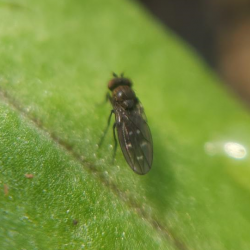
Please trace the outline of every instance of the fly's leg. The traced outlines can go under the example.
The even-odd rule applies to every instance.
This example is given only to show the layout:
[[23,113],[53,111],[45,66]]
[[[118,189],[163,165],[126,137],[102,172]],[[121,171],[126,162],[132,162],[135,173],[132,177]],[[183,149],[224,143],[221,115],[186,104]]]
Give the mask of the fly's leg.
[[98,105],[98,107],[103,105],[108,101],[110,101],[112,104],[111,99],[112,99],[109,92],[107,92],[105,96],[105,97],[104,101],[101,102],[96,104],[97,107]]
[[109,92],[107,92],[105,98],[105,102],[110,101],[111,103],[111,99],[112,99]]
[[98,144],[98,147],[101,147],[102,144],[109,128],[112,115],[114,113],[114,109],[113,111],[112,109],[108,119],[107,125],[100,140]]
[[112,164],[114,164],[115,156],[116,156],[117,146],[117,140],[115,131],[116,125],[116,123],[114,123],[113,126],[113,130],[114,144],[115,142],[114,147],[113,156],[112,160]]

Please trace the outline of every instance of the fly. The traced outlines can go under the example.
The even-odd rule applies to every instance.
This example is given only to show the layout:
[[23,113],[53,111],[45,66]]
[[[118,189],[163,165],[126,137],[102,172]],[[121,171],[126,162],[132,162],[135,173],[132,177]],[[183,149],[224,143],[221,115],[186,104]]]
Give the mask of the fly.
[[151,133],[147,123],[143,108],[139,100],[132,89],[132,82],[127,78],[123,77],[122,73],[120,77],[113,73],[114,78],[109,81],[108,86],[109,90],[112,92],[112,96],[107,92],[107,100],[109,100],[112,105],[113,109],[112,109],[108,119],[108,124],[100,141],[99,146],[101,145],[108,130],[112,115],[115,114],[115,121],[113,125],[113,133],[115,145],[114,146],[114,151],[113,158],[114,160],[117,148],[117,143],[116,130],[117,133],[121,149],[126,160],[131,169],[138,174],[143,175],[147,173],[151,169],[153,158],[153,145]]

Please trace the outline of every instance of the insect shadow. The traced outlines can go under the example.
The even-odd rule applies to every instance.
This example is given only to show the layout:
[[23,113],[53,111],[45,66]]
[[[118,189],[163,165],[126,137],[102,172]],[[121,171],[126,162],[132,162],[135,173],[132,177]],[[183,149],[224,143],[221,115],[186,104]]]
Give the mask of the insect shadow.
[[159,209],[162,214],[166,214],[166,210],[171,202],[171,199],[174,199],[176,191],[176,181],[174,171],[174,157],[171,152],[166,149],[166,145],[162,143],[161,139],[161,135],[154,129],[154,161],[152,171],[147,175],[145,179],[142,179],[143,184],[146,191],[145,195],[148,201],[154,204]]

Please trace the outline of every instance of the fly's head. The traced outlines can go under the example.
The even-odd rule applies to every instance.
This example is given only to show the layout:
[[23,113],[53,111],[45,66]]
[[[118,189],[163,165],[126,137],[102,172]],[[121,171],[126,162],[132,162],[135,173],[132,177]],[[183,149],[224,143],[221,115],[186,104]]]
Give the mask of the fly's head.
[[114,78],[111,79],[108,84],[108,88],[112,91],[118,87],[121,86],[125,86],[132,87],[132,83],[130,79],[123,77],[123,75],[122,73],[120,77],[118,76],[114,73],[113,74]]
[[134,92],[131,87],[132,87],[132,83],[128,78],[124,78],[122,74],[121,73],[121,77],[119,77],[115,74],[113,74],[114,76],[114,78],[110,80],[109,85],[108,83],[108,88],[112,91],[113,95],[113,101],[121,107],[126,110],[130,110],[134,108],[136,104],[137,100],[136,96]]

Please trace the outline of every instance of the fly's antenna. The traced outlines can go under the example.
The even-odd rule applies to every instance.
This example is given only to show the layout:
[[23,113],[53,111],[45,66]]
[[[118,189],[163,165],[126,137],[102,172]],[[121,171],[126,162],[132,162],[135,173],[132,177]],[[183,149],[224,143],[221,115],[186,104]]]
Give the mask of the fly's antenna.
[[119,76],[117,74],[113,72],[112,75],[116,78]]
[[124,72],[123,72],[120,74],[121,78],[125,77],[124,76]]

